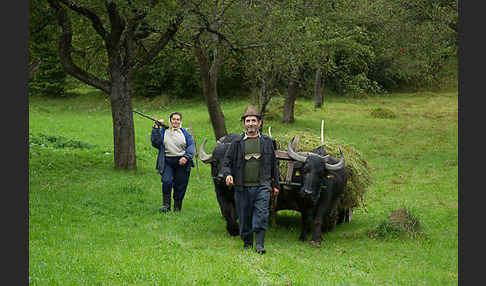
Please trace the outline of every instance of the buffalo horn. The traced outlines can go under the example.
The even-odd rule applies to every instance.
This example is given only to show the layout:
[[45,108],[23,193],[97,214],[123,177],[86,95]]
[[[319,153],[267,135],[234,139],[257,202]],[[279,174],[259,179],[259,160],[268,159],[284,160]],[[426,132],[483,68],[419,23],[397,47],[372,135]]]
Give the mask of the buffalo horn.
[[345,162],[343,154],[341,150],[342,149],[339,149],[340,153],[340,161],[335,164],[330,164],[326,162],[325,165],[326,165],[326,169],[331,170],[338,170],[342,169],[345,165]]
[[345,162],[343,154],[340,148],[340,161],[335,164],[333,164],[327,163],[329,159],[330,155],[322,156],[318,154],[307,152],[296,152],[292,149],[292,145],[294,138],[293,138],[289,141],[288,146],[288,156],[297,161],[304,162],[305,162],[308,156],[314,156],[319,157],[325,159],[325,165],[326,169],[331,170],[338,170],[342,169],[345,165]]
[[330,155],[321,156],[321,155],[315,153],[309,152],[295,152],[292,148],[291,146],[294,139],[292,138],[288,145],[288,152],[289,156],[293,159],[301,162],[305,162],[306,158],[309,156],[313,156],[318,157],[323,159],[327,162],[328,158],[329,160]]
[[293,150],[291,145],[292,145],[294,138],[293,138],[289,141],[288,145],[288,149],[287,147],[289,157],[297,161],[301,162],[305,162],[307,157],[306,155],[301,154],[297,153]]
[[210,163],[212,159],[212,154],[208,155],[205,151],[205,145],[207,141],[207,139],[205,138],[202,143],[199,150],[199,159],[205,163]]

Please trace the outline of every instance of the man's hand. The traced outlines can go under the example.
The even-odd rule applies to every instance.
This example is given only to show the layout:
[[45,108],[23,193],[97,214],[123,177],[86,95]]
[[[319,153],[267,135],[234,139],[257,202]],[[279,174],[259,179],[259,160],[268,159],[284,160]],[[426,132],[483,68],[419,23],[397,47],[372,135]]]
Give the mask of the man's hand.
[[185,165],[187,162],[187,158],[185,157],[181,157],[179,160],[179,165]]
[[273,187],[273,189],[274,195],[278,195],[279,193],[279,189],[275,187]]
[[234,182],[233,181],[233,177],[230,175],[229,174],[226,178],[226,185],[230,187],[232,186]]

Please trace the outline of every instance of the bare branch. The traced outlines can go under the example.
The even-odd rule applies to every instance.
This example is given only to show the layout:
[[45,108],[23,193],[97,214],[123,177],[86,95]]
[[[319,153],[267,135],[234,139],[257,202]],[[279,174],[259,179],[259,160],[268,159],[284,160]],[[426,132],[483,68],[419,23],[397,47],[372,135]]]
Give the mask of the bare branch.
[[191,47],[195,47],[193,45],[186,42],[182,41],[178,39],[174,39],[174,41],[186,47],[193,48]]
[[[135,31],[138,25],[141,24],[147,15],[147,12],[139,9],[134,6],[131,0],[128,0],[128,3],[132,10],[135,15],[133,18],[128,21],[128,25],[131,30]],[[147,37],[150,33],[144,32],[146,33],[141,33],[137,35],[137,38],[140,39]],[[154,8],[159,2],[159,0],[152,0],[151,5],[150,3],[150,8]]]
[[149,48],[149,50],[141,60],[134,65],[132,70],[134,71],[138,69],[142,66],[147,64],[151,62],[155,56],[159,53],[159,51],[163,49],[174,36],[178,30],[183,21],[184,17],[183,11],[177,15],[175,19],[167,28],[164,34],[161,35],[158,40],[153,46]]
[[78,5],[72,1],[64,0],[55,1],[56,0],[48,0],[49,4],[50,3],[52,2],[59,6],[59,1],[63,3],[72,10],[83,16],[87,17],[91,22],[96,32],[106,41],[107,32],[103,26],[101,21],[99,17],[92,11],[84,7]]
[[238,48],[236,48],[234,44],[224,35],[218,31],[213,29],[212,28],[208,26],[206,29],[207,31],[216,35],[222,40],[228,44],[231,50],[238,52]]
[[72,29],[70,20],[64,8],[63,9],[57,0],[48,0],[50,6],[55,10],[58,22],[62,29],[62,33],[59,40],[58,50],[61,63],[65,71],[72,76],[80,80],[109,94],[111,89],[111,86],[109,82],[98,78],[92,74],[87,72],[76,65],[73,61],[71,53],[72,53]]
[[240,46],[239,45],[238,50],[243,50],[250,49],[259,48],[270,45],[267,43],[262,43],[260,44],[251,44],[244,46]]
[[223,34],[216,30],[212,28],[211,29],[211,25],[208,20],[206,16],[199,12],[195,11],[200,17],[200,18],[203,22],[204,26],[199,28],[201,29],[199,30],[203,29],[217,36],[222,40],[226,42],[227,42],[231,49],[236,51],[237,50],[231,42]]

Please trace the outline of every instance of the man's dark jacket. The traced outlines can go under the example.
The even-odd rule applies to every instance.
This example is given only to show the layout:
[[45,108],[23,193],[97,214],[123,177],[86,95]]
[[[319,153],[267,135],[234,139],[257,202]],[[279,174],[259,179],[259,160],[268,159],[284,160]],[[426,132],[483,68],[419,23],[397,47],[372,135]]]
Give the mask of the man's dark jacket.
[[[156,164],[156,168],[160,174],[162,174],[165,166],[165,147],[163,143],[164,142],[165,128],[158,128],[152,127],[151,140],[152,146],[158,149],[158,154]],[[193,158],[195,154],[195,141],[187,130],[183,128],[180,128],[184,135],[186,142],[186,151],[183,156],[189,161],[184,165],[189,169],[194,166]]]
[[[262,160],[259,170],[260,184],[262,186],[276,187],[280,190],[279,179],[279,171],[272,139],[266,135],[260,133],[260,151],[263,156],[259,159]],[[235,188],[243,188],[243,175],[244,165],[246,162],[244,158],[245,153],[244,144],[244,134],[240,134],[231,144],[224,156],[222,170],[223,178],[226,178],[229,174],[233,176]]]

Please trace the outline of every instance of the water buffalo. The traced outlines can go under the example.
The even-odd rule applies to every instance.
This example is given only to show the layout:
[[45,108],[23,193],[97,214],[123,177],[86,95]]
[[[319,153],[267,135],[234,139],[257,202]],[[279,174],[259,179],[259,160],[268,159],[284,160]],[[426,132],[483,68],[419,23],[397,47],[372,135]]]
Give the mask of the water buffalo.
[[227,186],[221,173],[222,162],[224,155],[230,144],[235,138],[239,136],[238,134],[231,133],[218,140],[212,154],[206,154],[205,150],[206,138],[202,143],[199,150],[199,159],[205,163],[211,164],[211,171],[217,199],[222,215],[226,221],[226,230],[231,236],[235,236],[239,234],[239,226],[237,221],[237,217],[234,196],[234,188]]
[[[338,198],[345,190],[347,179],[344,156],[340,150],[341,156],[339,160],[327,154],[323,146],[317,148],[310,152],[295,152],[292,147],[293,138],[288,145],[288,153],[289,157],[296,161],[293,169],[298,171],[296,172],[298,183],[283,185],[279,195],[274,211],[283,210],[295,210],[301,213],[302,223],[302,230],[299,239],[303,241],[307,240],[307,233],[312,232],[310,244],[318,247],[322,241],[322,229],[327,230],[326,220],[327,216],[334,207]],[[344,212],[339,215],[343,217]],[[344,219],[345,218],[341,218],[341,223]]]

